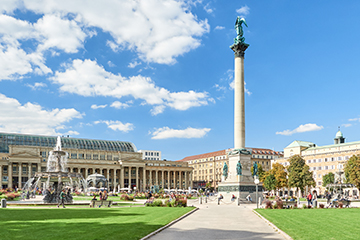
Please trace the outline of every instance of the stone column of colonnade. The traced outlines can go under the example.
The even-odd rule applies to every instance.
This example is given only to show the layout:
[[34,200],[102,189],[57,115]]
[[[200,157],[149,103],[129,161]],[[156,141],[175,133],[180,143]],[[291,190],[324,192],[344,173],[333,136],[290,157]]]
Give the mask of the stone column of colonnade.
[[9,163],[8,168],[8,188],[13,188],[12,181],[12,169],[13,171],[12,167],[12,163]]
[[2,176],[2,171],[3,173],[2,165],[0,165],[0,189],[2,189],[2,179],[3,181]]
[[136,190],[140,191],[138,190],[140,190],[139,181],[139,175],[138,177],[139,173],[139,167],[136,167],[136,184],[135,182],[136,186]]
[[31,173],[32,169],[31,168],[32,164],[30,163],[28,163],[28,179],[32,178],[31,177]]
[[163,170],[162,171],[161,185],[161,189],[162,187],[164,190],[165,186],[164,179],[165,181],[164,175],[165,171]]
[[19,168],[18,181],[18,188],[21,189],[22,187],[22,180],[21,182],[22,176],[22,163],[18,163],[19,167],[18,170]]
[[168,170],[167,173],[167,188],[170,189],[171,189],[171,179],[170,170]]
[[149,170],[149,188],[153,185],[152,178],[152,170]]
[[185,171],[185,189],[188,189],[188,173],[189,172]]
[[176,189],[176,171],[173,171],[173,188]]
[[115,169],[113,169],[113,191],[115,189],[116,191],[116,184],[117,186],[116,181],[117,177],[116,176],[117,170]]
[[146,189],[146,170],[144,166],[143,169],[143,178],[142,191],[145,191]]
[[128,169],[128,188],[131,188],[131,171],[132,167],[129,166]]
[[182,171],[179,171],[179,189],[183,189],[182,178]]
[[120,180],[119,185],[120,183],[120,188],[124,188],[124,168],[122,165],[120,172]]
[[155,170],[155,185],[158,186],[158,170]]
[[106,169],[106,173],[107,171],[106,176],[108,184],[108,192],[110,189],[110,184],[111,186],[110,179],[110,169]]

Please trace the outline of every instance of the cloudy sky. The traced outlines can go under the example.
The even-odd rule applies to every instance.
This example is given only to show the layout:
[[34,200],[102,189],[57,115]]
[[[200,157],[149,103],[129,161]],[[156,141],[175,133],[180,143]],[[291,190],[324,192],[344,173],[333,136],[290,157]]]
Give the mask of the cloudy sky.
[[311,141],[319,145],[331,144],[339,125],[347,141],[360,141],[360,99],[358,95],[360,87],[360,33],[360,1],[347,1],[340,4],[336,1],[316,2],[308,1],[227,1],[185,0],[103,0],[99,1],[71,0],[0,0],[0,132],[6,132],[51,135],[67,135],[78,138],[130,141],[139,149],[162,151],[163,157],[169,160],[178,160],[188,156],[233,147],[233,76],[234,56],[230,47],[236,34],[234,24],[237,16],[245,17],[249,27],[244,29],[246,41],[250,45],[245,55],[246,106],[246,146],[281,150],[294,140]]

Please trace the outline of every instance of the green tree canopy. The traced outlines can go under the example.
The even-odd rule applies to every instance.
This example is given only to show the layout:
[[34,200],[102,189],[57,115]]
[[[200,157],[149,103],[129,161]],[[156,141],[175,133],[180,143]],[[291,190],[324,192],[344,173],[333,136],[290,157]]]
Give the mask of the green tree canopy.
[[290,166],[289,164],[288,171],[288,181],[289,187],[294,187],[301,190],[302,191],[304,191],[305,187],[308,186],[314,186],[315,188],[315,181],[313,178],[313,172],[309,171],[309,167],[310,166],[306,165],[305,161],[302,157],[298,155],[293,155],[289,160]]
[[345,175],[347,182],[353,184],[359,189],[360,187],[360,156],[357,156],[353,155],[347,162],[344,169]]
[[331,173],[325,174],[322,178],[322,182],[323,180],[322,186],[325,187],[329,184],[333,184],[334,182],[335,177],[334,173],[330,172]]
[[271,174],[269,174],[265,177],[264,184],[265,189],[269,190],[267,191],[276,190],[277,182],[277,181],[274,175],[270,173]]
[[270,175],[272,175],[275,177],[276,181],[276,185],[274,190],[282,188],[287,186],[288,184],[287,178],[287,174],[283,165],[279,163],[274,163],[276,164],[273,164],[271,169],[268,171],[263,173],[261,177],[260,176],[260,181],[265,182],[266,178]]

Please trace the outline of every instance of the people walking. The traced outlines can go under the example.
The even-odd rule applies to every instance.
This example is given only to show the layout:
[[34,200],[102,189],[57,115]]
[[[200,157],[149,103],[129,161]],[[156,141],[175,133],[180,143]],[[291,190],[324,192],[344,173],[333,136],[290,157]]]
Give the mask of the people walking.
[[64,201],[65,203],[65,198],[66,194],[65,193],[65,189],[63,189],[60,194],[59,198],[59,202],[57,206],[59,208],[60,205],[64,206],[62,207],[65,208]]

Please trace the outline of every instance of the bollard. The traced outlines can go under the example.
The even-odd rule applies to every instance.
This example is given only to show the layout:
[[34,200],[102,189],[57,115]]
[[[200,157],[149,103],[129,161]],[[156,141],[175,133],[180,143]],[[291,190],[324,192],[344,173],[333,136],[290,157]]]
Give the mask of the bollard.
[[314,200],[313,203],[313,207],[316,208],[317,208],[317,200]]
[[205,197],[204,202],[207,203],[207,197]]
[[238,199],[238,206],[240,206],[240,196]]
[[1,208],[6,208],[7,202],[6,204],[6,199],[2,198],[4,199],[1,199]]
[[202,197],[200,195],[199,200],[199,204],[202,204]]

